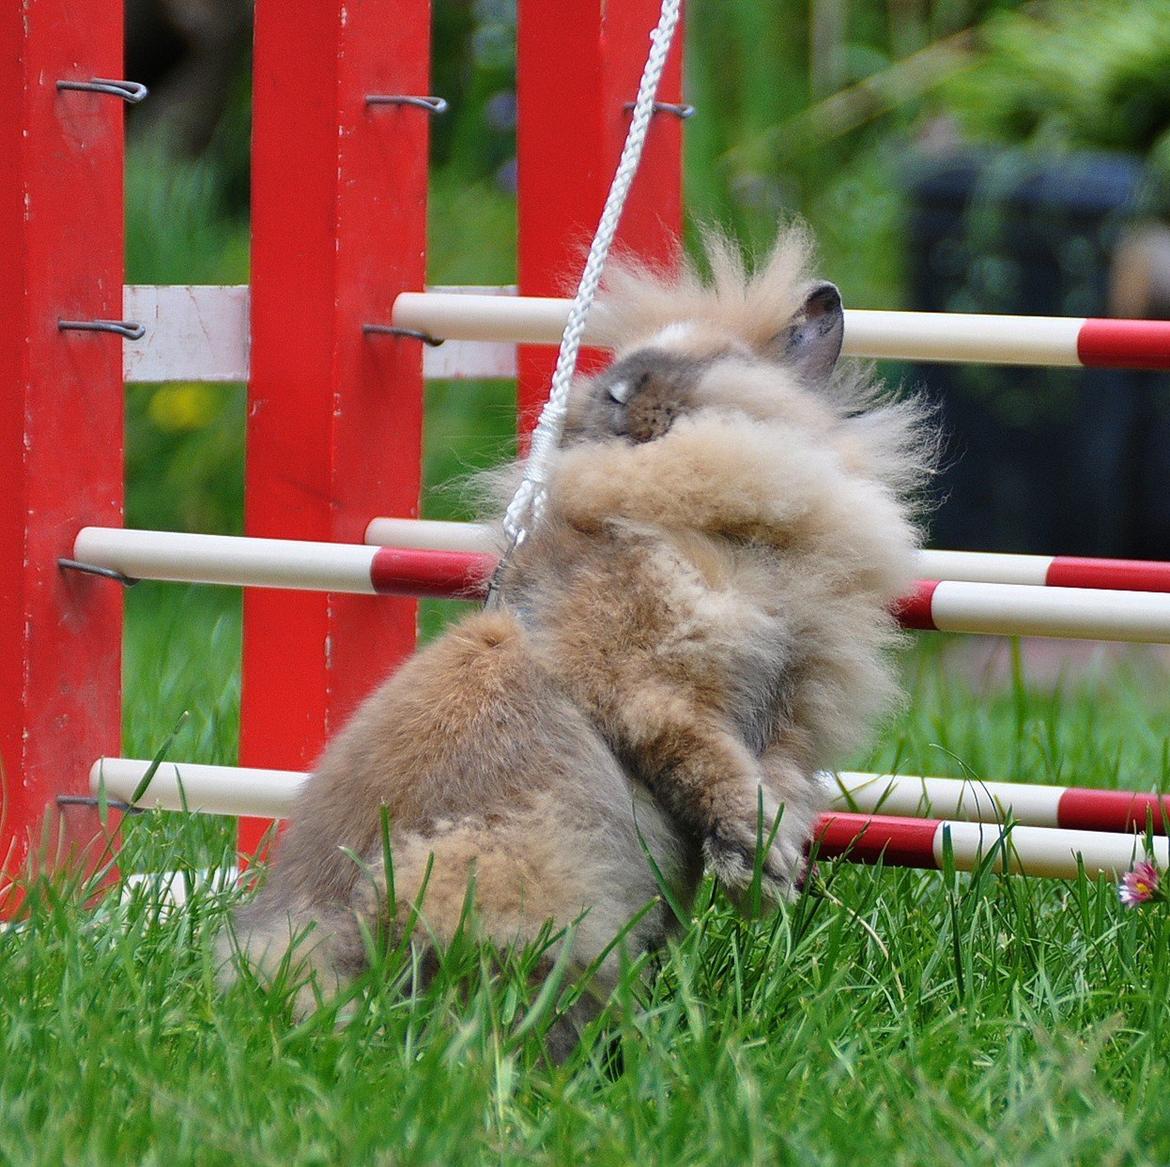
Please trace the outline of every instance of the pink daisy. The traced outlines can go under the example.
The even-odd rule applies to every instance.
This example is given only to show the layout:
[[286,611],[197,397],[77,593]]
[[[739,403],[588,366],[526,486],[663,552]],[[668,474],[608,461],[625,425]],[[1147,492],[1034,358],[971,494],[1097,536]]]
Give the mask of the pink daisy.
[[1143,860],[1135,864],[1133,868],[1121,878],[1118,889],[1119,899],[1124,906],[1131,907],[1156,899],[1164,898],[1160,886],[1160,873],[1153,863]]

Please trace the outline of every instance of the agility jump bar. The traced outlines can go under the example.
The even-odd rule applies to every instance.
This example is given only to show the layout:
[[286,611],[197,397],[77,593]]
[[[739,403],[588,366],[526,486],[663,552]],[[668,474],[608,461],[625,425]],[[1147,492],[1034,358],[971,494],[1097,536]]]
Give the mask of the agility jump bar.
[[1148,855],[1161,868],[1170,863],[1170,839],[1159,837],[1146,841],[1141,835],[1014,825],[1009,826],[960,821],[830,812],[820,817],[814,835],[818,857],[845,858],[858,863],[933,869],[945,868],[948,846],[955,870],[972,871],[991,858],[991,870],[1032,876],[1072,879],[1082,870],[1091,878],[1102,875],[1114,880]]
[[1022,825],[1092,831],[1149,832],[1156,835],[1170,835],[1170,795],[1127,791],[1022,783],[843,771],[825,776],[827,792],[834,810],[917,818],[925,816],[993,824],[1011,821]]
[[[843,771],[822,776],[831,809],[841,812],[902,817],[950,819],[997,824],[1012,821],[1021,825],[1098,832],[1169,834],[1170,796],[1152,793],[1016,783]],[[298,771],[162,762],[138,806],[171,810],[189,809],[211,814],[286,817],[308,775]],[[95,795],[103,786],[109,798],[127,803],[150,767],[149,761],[106,757],[95,763],[89,777]]]
[[[845,352],[856,356],[937,362],[1153,368],[1165,369],[1170,363],[1170,333],[1167,322],[1157,321],[849,310],[845,314]],[[140,341],[123,346],[123,373],[127,382],[244,381],[250,378],[250,289],[245,286],[178,286],[126,285],[124,297],[124,317],[147,322],[146,334]],[[399,295],[393,317],[395,325],[449,340],[447,345],[423,347],[424,376],[431,379],[516,377],[516,340],[532,338],[534,343],[558,343],[564,326],[567,301],[516,296],[514,286],[457,288],[442,287]],[[588,335],[593,344],[603,344],[603,323],[595,315]]]
[[[406,595],[475,599],[482,596],[496,560],[490,553],[445,551],[182,533],[87,527],[80,531],[74,544],[74,560],[138,579],[371,594]],[[898,605],[897,613],[905,627],[966,633],[1170,643],[1170,595],[1152,592],[923,580]]]
[[1163,593],[1084,588],[987,583],[958,580],[919,580],[895,608],[904,628],[976,634],[1047,637],[1170,644],[1170,595]]
[[[846,309],[842,353],[865,358],[929,362],[1153,369],[1170,369],[1170,321],[914,312]],[[566,323],[569,302],[563,299],[431,292],[406,292],[397,296],[392,313],[393,325],[438,339],[550,344],[559,343]],[[604,315],[597,313],[585,341],[600,346],[607,346]]]
[[[274,818],[288,818],[298,794],[309,777],[305,772],[297,771],[188,763],[161,762],[153,776],[146,791],[133,805],[138,809],[185,810],[204,814]],[[103,756],[90,769],[90,788],[94,796],[104,796],[112,802],[129,804],[152,763],[146,760]]]
[[[995,869],[1033,876],[1075,878],[1082,868],[1091,878],[1103,874],[1114,879],[1146,854],[1146,840],[1138,833],[1013,825],[1006,837],[1000,824],[831,811],[819,817],[814,834],[819,856],[896,867],[943,868],[948,835],[954,868],[969,872],[997,850],[1007,853],[994,861]],[[161,764],[138,806],[234,815],[241,814],[278,818],[287,817],[307,776],[299,772],[173,763]],[[152,764],[146,760],[102,758],[93,765],[90,778],[93,794],[115,801],[128,801]],[[1170,866],[1170,840],[1163,836],[1151,839],[1154,862]]]
[[452,598],[481,598],[498,559],[491,554],[306,541],[111,528],[85,527],[75,536],[74,561],[113,570],[133,580],[148,579],[166,581],[346,593]]
[[[917,575],[926,579],[1133,591],[1170,592],[1170,562],[1120,559],[927,549],[918,552]],[[488,552],[499,545],[500,535],[490,524],[380,517],[370,521],[364,538],[367,544],[453,551]]]

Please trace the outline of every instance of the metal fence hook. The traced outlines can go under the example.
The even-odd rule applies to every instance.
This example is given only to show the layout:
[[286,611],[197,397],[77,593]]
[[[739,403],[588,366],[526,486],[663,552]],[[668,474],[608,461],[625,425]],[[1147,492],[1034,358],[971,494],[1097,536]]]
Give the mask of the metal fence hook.
[[97,576],[115,581],[128,588],[137,585],[140,580],[115,569],[65,558],[58,558],[57,564],[60,569],[80,572]]
[[148,95],[148,88],[141,83],[123,80],[95,78],[89,81],[73,81],[59,80],[56,84],[57,89],[95,92],[115,96],[130,104],[138,104]]
[[445,343],[444,338],[437,338],[428,333],[418,330],[390,325],[372,324],[364,324],[362,333],[378,335],[390,335],[419,340],[430,347],[438,347]]
[[[669,113],[681,120],[686,120],[694,116],[697,111],[694,105],[687,103],[675,103],[654,101],[651,110],[655,113]],[[635,102],[626,102],[623,108],[627,113],[631,113],[635,107]]]
[[444,98],[435,96],[423,96],[372,94],[365,97],[366,106],[377,105],[406,105],[423,109],[433,115],[445,113],[449,107],[449,103]]
[[81,321],[58,320],[58,330],[63,331],[95,331],[115,333],[129,340],[139,340],[145,335],[146,329],[144,325],[133,321],[121,321],[103,320]]

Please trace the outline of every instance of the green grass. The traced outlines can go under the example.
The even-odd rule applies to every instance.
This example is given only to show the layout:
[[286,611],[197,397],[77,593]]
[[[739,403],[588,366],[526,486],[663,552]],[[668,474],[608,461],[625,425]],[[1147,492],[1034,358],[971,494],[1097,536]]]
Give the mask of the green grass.
[[[519,956],[501,975],[472,943],[455,943],[433,985],[412,994],[409,951],[381,956],[339,1026],[331,1008],[297,1025],[288,1008],[289,987],[216,989],[210,942],[233,896],[196,889],[186,909],[169,912],[147,888],[91,909],[59,882],[36,889],[27,923],[0,936],[0,1163],[384,1163],[497,1162],[828,1163],[860,1158],[893,1163],[1163,1163],[1170,1159],[1170,970],[1166,913],[1123,911],[1112,886],[822,865],[826,890],[761,921],[744,922],[708,887],[677,944],[658,964],[624,983],[611,1012],[566,1066],[550,1068],[541,1042],[558,1000],[533,1000]],[[861,765],[898,764],[903,770],[1145,785],[1168,781],[1159,709],[1164,670],[1140,660],[1089,682],[1070,679],[1057,690],[1028,683],[1024,660],[1002,686],[968,683],[945,642],[926,638],[905,660],[911,703]],[[144,753],[168,734],[179,706],[195,710],[174,755],[231,760],[235,728],[231,657],[238,628],[235,604],[214,600],[219,639],[190,638],[194,606],[213,602],[181,588],[132,606],[127,671],[128,743]],[[127,835],[126,866],[191,870],[228,857],[229,837],[202,820],[155,814],[136,817]],[[539,1015],[518,1038],[515,1029],[530,1007]]]

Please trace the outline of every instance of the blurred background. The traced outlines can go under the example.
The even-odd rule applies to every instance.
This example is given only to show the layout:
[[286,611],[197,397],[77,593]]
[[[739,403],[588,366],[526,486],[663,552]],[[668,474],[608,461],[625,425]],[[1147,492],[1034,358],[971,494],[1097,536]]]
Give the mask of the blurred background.
[[[718,222],[758,249],[771,239],[778,220],[802,215],[820,238],[823,268],[853,307],[1087,315],[1170,316],[1170,238],[1163,223],[1170,169],[1170,0],[689,0],[685,95],[699,110],[685,129],[688,223]],[[885,369],[890,378],[924,389],[938,401],[949,439],[932,522],[933,546],[1170,558],[1170,382],[1161,374],[935,366]],[[239,0],[128,0],[128,76],[149,84],[153,95],[130,115],[128,173],[128,282],[246,282],[248,275],[249,8]],[[434,0],[434,92],[450,100],[450,112],[433,123],[429,280],[439,283],[506,283],[515,279],[514,0]],[[236,533],[242,522],[243,389],[194,385],[132,386],[128,394],[128,525]],[[512,452],[514,390],[510,384],[436,384],[428,386],[425,515],[459,517],[459,494],[441,485]],[[195,604],[214,607],[229,657],[234,650],[237,597],[204,589]],[[133,646],[133,609],[151,605],[147,584],[132,601],[128,668],[143,665]],[[423,628],[432,631],[444,616],[429,606]]]

